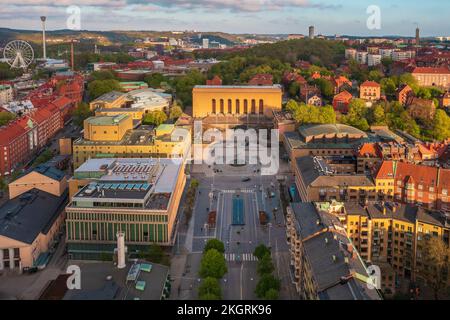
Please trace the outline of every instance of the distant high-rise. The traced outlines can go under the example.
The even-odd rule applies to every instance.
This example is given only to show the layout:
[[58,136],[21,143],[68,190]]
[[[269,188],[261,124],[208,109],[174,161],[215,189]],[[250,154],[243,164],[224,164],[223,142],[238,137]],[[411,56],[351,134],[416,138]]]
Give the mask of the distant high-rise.
[[43,59],[46,59],[46,41],[45,26],[46,18],[45,16],[41,16],[40,18],[42,23],[42,28],[43,46]]
[[315,35],[315,28],[314,26],[310,26],[309,29],[309,37],[310,39],[314,39]]
[[420,45],[420,30],[417,26],[416,31],[416,45]]
[[203,43],[202,42],[203,46],[203,49],[208,49],[209,47],[209,40],[208,38],[204,38],[202,39]]

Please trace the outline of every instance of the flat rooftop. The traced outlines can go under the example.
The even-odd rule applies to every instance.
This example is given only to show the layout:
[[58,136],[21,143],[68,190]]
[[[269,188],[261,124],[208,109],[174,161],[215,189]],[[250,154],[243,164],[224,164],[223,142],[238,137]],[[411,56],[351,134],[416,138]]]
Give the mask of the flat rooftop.
[[104,94],[97,98],[93,101],[94,103],[98,101],[112,102],[116,100],[125,95],[124,93],[116,91],[112,91],[105,94]]
[[[81,280],[81,290],[65,290],[62,300],[160,300],[164,290],[165,284],[169,274],[169,267],[162,265],[144,261],[138,261],[139,264],[151,264],[151,272],[140,270],[136,280],[127,281],[127,276],[130,269],[133,265],[133,262],[128,261],[125,269],[119,269],[111,262],[88,262],[74,261],[74,263],[80,267],[82,275]],[[145,281],[145,287],[143,291],[136,289],[136,281]],[[111,276],[110,280],[106,279]]]
[[113,202],[121,200],[137,204],[139,208],[146,209],[157,209],[164,210],[168,207],[172,194],[175,190],[176,184],[182,168],[182,159],[173,159],[131,158],[121,159],[108,158],[104,159],[91,159],[87,161],[76,170],[73,177],[81,179],[90,179],[93,181],[85,186],[71,199],[76,202],[76,206],[81,206],[89,202]]
[[95,116],[91,117],[86,120],[88,122],[92,125],[103,126],[110,126],[119,124],[121,122],[129,117],[127,114],[119,114],[121,115],[107,116]]

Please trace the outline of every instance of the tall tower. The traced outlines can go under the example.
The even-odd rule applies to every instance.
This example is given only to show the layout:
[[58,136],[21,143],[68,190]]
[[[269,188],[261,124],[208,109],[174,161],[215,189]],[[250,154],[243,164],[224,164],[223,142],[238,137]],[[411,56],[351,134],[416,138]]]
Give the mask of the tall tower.
[[416,29],[416,45],[419,46],[420,44],[420,30],[418,26]]
[[47,59],[46,54],[46,36],[45,32],[46,32],[45,24],[46,20],[46,16],[42,16],[40,17],[42,24],[42,29],[43,47],[43,59],[45,60]]
[[309,29],[309,37],[310,39],[314,39],[315,35],[315,28],[314,26],[310,26]]
[[72,38],[71,43],[71,67],[72,71],[75,71],[74,64],[74,41]]

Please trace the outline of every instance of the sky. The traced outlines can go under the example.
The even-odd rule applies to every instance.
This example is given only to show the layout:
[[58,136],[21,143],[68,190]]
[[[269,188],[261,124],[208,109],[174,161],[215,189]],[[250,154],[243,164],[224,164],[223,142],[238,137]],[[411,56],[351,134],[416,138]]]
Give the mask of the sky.
[[[40,28],[39,16],[43,15],[47,16],[47,30],[66,29],[80,21],[79,27],[84,30],[178,30],[219,31],[231,33],[284,34],[308,34],[308,25],[314,25],[317,34],[332,35],[378,36],[391,35],[414,36],[416,25],[420,27],[422,36],[450,36],[450,0],[444,0],[0,0],[0,27],[36,30]],[[368,6],[376,5],[380,10],[380,29],[369,29],[366,24],[373,12],[367,13]],[[80,14],[74,18],[66,11],[72,6],[77,6],[75,12],[79,9]]]

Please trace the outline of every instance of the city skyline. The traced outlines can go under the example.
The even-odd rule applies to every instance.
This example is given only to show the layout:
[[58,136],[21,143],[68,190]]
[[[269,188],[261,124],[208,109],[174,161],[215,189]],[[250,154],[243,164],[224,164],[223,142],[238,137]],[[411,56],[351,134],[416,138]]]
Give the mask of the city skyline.
[[[70,15],[66,11],[69,6],[76,5],[80,8],[81,30],[101,31],[116,30],[152,30],[156,31],[173,30],[194,30],[202,32],[224,32],[238,34],[248,33],[265,34],[281,34],[300,33],[307,34],[309,25],[316,26],[316,34],[331,35],[335,34],[357,36],[413,36],[416,26],[420,27],[422,37],[445,36],[445,30],[450,30],[450,22],[444,20],[444,7],[450,8],[450,4],[438,0],[426,2],[401,0],[393,4],[386,0],[379,0],[376,4],[369,1],[350,1],[343,4],[335,0],[285,0],[281,1],[265,0],[238,1],[232,0],[225,1],[203,0],[192,2],[181,0],[172,1],[158,0],[145,1],[137,0],[91,1],[87,0],[73,2],[69,0],[61,1],[26,0],[19,4],[10,4],[4,0],[0,0],[4,4],[0,12],[2,22],[0,26],[16,29],[39,30],[40,26],[39,15],[48,16],[48,30],[68,29],[66,22]],[[381,30],[368,30],[366,23],[368,17],[367,8],[372,5],[378,5],[381,11]]]

